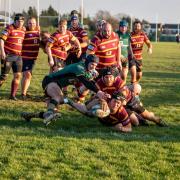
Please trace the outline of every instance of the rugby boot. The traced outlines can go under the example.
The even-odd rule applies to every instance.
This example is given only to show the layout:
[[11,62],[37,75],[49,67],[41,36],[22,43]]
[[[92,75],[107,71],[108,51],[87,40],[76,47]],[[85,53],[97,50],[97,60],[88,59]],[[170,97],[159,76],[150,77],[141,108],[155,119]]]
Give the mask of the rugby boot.
[[168,125],[164,120],[160,119],[159,118],[159,122],[155,123],[159,126],[162,127],[168,127]]
[[36,118],[39,117],[39,113],[27,112],[22,112],[21,115],[22,118],[28,122],[31,121],[32,118]]
[[17,101],[19,100],[15,97],[17,96],[12,96],[12,94],[9,98],[9,100]]
[[56,113],[52,111],[48,111],[44,113],[43,118],[44,116],[43,123],[44,123],[46,127],[47,126],[53,121],[55,121],[62,116],[61,115],[60,113]]

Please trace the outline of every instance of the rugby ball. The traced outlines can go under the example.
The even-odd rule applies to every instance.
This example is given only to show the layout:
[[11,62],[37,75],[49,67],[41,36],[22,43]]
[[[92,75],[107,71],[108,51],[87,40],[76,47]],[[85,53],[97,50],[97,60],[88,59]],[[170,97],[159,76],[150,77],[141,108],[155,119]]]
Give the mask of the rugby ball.
[[103,118],[109,115],[110,113],[110,109],[109,108],[105,111],[102,110],[100,105],[99,104],[94,106],[93,106],[91,110],[92,114],[97,117],[102,118]]

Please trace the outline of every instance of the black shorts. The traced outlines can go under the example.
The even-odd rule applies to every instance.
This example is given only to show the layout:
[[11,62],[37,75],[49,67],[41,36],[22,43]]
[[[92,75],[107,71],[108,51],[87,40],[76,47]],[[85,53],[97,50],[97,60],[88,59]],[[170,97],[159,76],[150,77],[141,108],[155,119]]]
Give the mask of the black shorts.
[[22,72],[28,71],[32,71],[33,68],[35,64],[35,60],[23,60],[23,63]]
[[142,72],[142,60],[130,59],[129,62],[129,68],[130,70],[132,66],[136,66],[136,71],[138,72]]
[[130,99],[130,103],[129,101],[126,106],[126,110],[130,116],[130,112],[133,111],[139,114],[142,114],[145,110],[145,109],[141,104],[141,102],[134,97],[131,101]]
[[43,90],[46,90],[47,85],[52,82],[53,82],[51,78],[47,75],[47,77],[46,75],[42,81],[42,86]]
[[4,74],[9,74],[9,73],[12,67],[13,73],[17,73],[22,72],[22,63],[23,65],[22,61],[22,57],[14,54],[11,54],[7,55],[4,66]]

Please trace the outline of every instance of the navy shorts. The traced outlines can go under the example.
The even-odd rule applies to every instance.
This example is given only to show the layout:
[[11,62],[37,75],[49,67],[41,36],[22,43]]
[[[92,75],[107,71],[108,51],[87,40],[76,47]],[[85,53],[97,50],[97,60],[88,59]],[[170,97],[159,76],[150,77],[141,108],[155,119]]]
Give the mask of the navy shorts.
[[132,66],[136,66],[136,71],[138,72],[142,72],[142,60],[131,59],[130,61],[129,59],[129,68],[131,69]]
[[130,116],[130,111],[133,111],[139,114],[142,114],[145,110],[145,109],[139,100],[138,100],[134,97],[135,98],[131,98],[133,99],[129,101],[131,102],[128,102],[126,106],[126,110]]
[[9,74],[9,73],[12,67],[13,73],[23,72],[22,71],[22,57],[14,54],[10,54],[8,55],[7,55],[4,66],[4,74]]
[[33,68],[35,64],[35,60],[23,60],[23,63],[22,72],[28,71],[32,71]]

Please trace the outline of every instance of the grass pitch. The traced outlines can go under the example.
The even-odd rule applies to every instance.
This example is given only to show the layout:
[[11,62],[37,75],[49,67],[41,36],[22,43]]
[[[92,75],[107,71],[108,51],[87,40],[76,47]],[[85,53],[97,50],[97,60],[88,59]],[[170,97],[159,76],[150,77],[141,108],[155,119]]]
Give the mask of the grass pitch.
[[139,127],[133,128],[133,132],[128,134],[119,133],[101,125],[96,118],[88,118],[71,109],[65,105],[61,107],[62,118],[57,121],[46,128],[39,118],[29,123],[24,122],[20,117],[21,111],[37,111],[45,109],[45,104],[36,97],[43,96],[41,85],[41,80],[48,72],[47,57],[41,52],[40,56],[33,73],[33,78],[29,92],[33,95],[33,99],[29,101],[20,101],[16,102],[8,100],[10,88],[11,75],[0,91],[0,179],[84,179],[131,179],[179,179],[180,175],[180,76],[180,45],[173,43],[154,43],[153,55],[149,56],[144,51],[144,64],[142,84],[142,93],[141,98],[146,108],[153,111],[169,123],[169,128],[160,128],[153,124],[148,127]]

